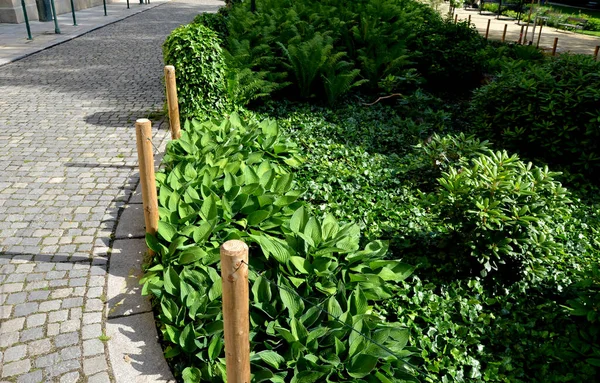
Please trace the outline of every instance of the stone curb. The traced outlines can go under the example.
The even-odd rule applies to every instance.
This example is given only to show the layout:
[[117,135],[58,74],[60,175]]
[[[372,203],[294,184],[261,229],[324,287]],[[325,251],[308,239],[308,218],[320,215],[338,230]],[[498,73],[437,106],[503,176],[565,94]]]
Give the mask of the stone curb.
[[[108,353],[107,358],[110,362],[114,381],[118,383],[170,383],[175,381],[163,355],[162,348],[159,343],[154,316],[148,297],[142,296],[139,281],[143,273],[141,267],[147,250],[144,238],[144,220],[139,181],[138,186],[121,212],[118,220],[115,239],[111,245],[112,250],[108,267],[107,302],[105,314],[106,334],[110,338],[107,342]],[[160,164],[163,152],[170,135],[168,131],[160,130],[154,136],[154,140],[160,142],[155,151],[155,167]]]

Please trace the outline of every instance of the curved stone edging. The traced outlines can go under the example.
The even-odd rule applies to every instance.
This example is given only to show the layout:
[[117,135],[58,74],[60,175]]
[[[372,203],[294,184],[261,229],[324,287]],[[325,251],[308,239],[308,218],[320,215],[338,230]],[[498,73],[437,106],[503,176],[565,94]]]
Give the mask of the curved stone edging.
[[[172,374],[163,355],[158,339],[154,317],[148,297],[142,296],[139,281],[142,275],[141,266],[147,250],[145,242],[144,218],[139,181],[138,187],[122,210],[118,220],[108,268],[106,319],[106,335],[110,338],[107,342],[109,360],[112,368],[112,374],[115,382],[138,383],[163,382],[175,382]],[[154,134],[154,141],[161,142],[156,151],[155,166],[159,165],[168,137],[168,131],[161,130]]]

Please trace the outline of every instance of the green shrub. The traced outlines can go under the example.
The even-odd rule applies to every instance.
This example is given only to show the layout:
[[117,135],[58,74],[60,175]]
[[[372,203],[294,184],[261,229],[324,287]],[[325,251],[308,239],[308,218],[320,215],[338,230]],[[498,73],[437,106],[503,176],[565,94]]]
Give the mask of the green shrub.
[[472,118],[479,133],[493,140],[496,144],[519,152],[525,157],[539,159],[555,165],[563,165],[577,173],[581,172],[591,177],[597,177],[600,166],[600,82],[600,64],[588,56],[578,55],[561,55],[561,57],[523,68],[522,63],[508,63],[495,80],[476,91],[471,105]]
[[[242,239],[250,244],[251,322],[251,363],[255,381],[357,381],[371,375],[382,381],[416,381],[412,376],[415,372],[406,362],[416,350],[406,347],[409,334],[405,328],[383,320],[372,304],[393,296],[397,284],[411,274],[412,267],[399,261],[385,259],[387,243],[373,240],[362,249],[359,244],[360,230],[356,224],[341,224],[331,215],[313,216],[299,199],[302,193],[294,184],[291,167],[300,165],[297,146],[285,141],[274,121],[246,125],[234,114],[223,122],[188,123],[181,139],[170,143],[165,157],[166,171],[158,174],[160,218],[157,237],[147,235],[148,246],[157,253],[143,279],[143,293],[154,295],[167,359],[173,359],[177,375],[187,382],[224,380],[224,370],[221,303],[221,279],[218,271],[219,245],[229,239]],[[387,348],[393,355],[351,330],[356,330]]]
[[201,24],[191,24],[175,29],[168,37],[163,46],[164,61],[166,65],[174,65],[177,75],[177,88],[181,119],[213,114],[224,110],[228,107],[229,103],[225,89],[225,73],[226,69],[222,53],[221,42],[216,33]]
[[[576,289],[578,292],[578,297],[568,302],[571,308],[571,314],[576,317],[583,317],[583,323],[579,323],[579,331],[571,345],[574,351],[586,357],[586,362],[591,365],[596,367],[600,367],[600,298],[600,271],[599,264],[595,262],[586,270],[581,279],[576,285]],[[593,239],[596,243],[596,247],[600,244],[597,239]],[[598,234],[598,229],[595,233]]]
[[475,27],[469,26],[467,22],[454,23],[453,20],[444,20],[433,18],[416,27],[416,37],[407,44],[410,54],[410,58],[415,64],[417,71],[422,75],[426,82],[424,88],[430,91],[451,94],[460,93],[464,94],[480,85],[483,78],[485,58],[479,53],[484,50],[488,43],[477,31]]
[[515,155],[509,156],[505,151],[481,155],[475,159],[462,158],[458,160],[458,166],[452,167],[438,180],[441,188],[428,196],[427,201],[439,224],[432,242],[439,253],[431,255],[447,263],[437,265],[473,275],[492,275],[500,280],[513,281],[523,278],[538,278],[544,275],[547,267],[564,253],[561,237],[564,233],[564,222],[568,219],[571,209],[567,190],[554,180],[556,173],[523,162]]
[[226,23],[226,19],[228,12],[228,8],[224,7],[220,8],[218,12],[214,13],[205,12],[197,15],[193,20],[192,24],[202,25],[215,32],[216,32],[222,44],[226,43],[226,39],[228,35],[228,31]]

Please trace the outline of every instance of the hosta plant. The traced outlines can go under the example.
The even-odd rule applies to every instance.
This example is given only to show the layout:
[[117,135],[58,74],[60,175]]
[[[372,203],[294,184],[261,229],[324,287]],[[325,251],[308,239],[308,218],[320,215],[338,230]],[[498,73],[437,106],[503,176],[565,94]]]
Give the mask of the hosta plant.
[[250,244],[251,322],[251,357],[253,382],[367,382],[416,381],[409,361],[415,350],[407,346],[408,330],[396,324],[384,321],[372,304],[394,296],[396,284],[411,275],[412,267],[400,261],[386,259],[387,243],[375,240],[360,248],[360,229],[353,223],[341,224],[332,215],[314,216],[298,198],[303,192],[296,188],[290,168],[300,163],[296,147],[285,141],[272,121],[246,125],[236,114],[221,123],[188,123],[181,139],[170,143],[165,158],[166,170],[158,174],[160,223],[157,237],[147,235],[148,246],[156,253],[143,279],[143,292],[154,296],[162,335],[167,347],[164,355],[174,363],[177,373],[186,382],[225,381],[219,262],[219,246],[228,239],[241,239]]

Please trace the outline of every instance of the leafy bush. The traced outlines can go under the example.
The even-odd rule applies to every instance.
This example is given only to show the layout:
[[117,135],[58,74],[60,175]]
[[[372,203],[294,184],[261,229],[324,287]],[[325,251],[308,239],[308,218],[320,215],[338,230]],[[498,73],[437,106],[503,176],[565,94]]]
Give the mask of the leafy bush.
[[408,45],[411,60],[415,63],[417,70],[426,81],[425,89],[436,92],[447,93],[465,93],[480,85],[483,78],[485,59],[480,53],[489,44],[477,31],[475,27],[469,26],[467,22],[454,23],[453,20],[444,20],[438,19],[431,19],[417,27],[416,32],[418,37],[414,38]]
[[175,29],[168,37],[163,46],[164,61],[166,65],[174,65],[177,75],[177,87],[181,118],[187,118],[224,111],[229,104],[225,90],[225,66],[222,54],[221,42],[216,33],[201,24],[190,24]]
[[[563,251],[560,238],[564,231],[564,222],[570,213],[568,191],[553,179],[556,174],[546,169],[523,163],[516,155],[509,156],[506,152],[496,152],[470,160],[461,157],[456,167],[452,167],[438,180],[441,186],[428,200],[440,223],[435,243],[441,252],[440,256],[447,266],[474,274],[480,273],[484,276],[500,269],[503,273],[495,273],[498,278],[511,281],[526,277],[540,276],[544,274],[545,268],[559,257]],[[476,265],[470,260],[476,260]]]
[[[360,230],[355,224],[340,224],[332,215],[312,216],[298,199],[302,192],[295,187],[290,167],[300,164],[296,146],[284,141],[273,121],[246,125],[235,115],[219,124],[212,122],[187,124],[181,139],[170,143],[165,158],[167,170],[158,174],[160,219],[157,237],[147,236],[148,246],[157,253],[144,278],[143,292],[155,296],[163,337],[168,346],[164,353],[169,360],[175,358],[176,371],[187,382],[224,380],[221,301],[221,281],[218,271],[219,245],[228,239],[242,239],[252,244],[250,261],[251,297],[251,358],[254,381],[357,381],[371,374],[382,381],[414,381],[412,368],[402,360],[410,358],[414,350],[406,347],[408,334],[404,328],[382,320],[372,303],[393,297],[396,284],[410,275],[413,268],[399,261],[386,260],[387,244],[374,240],[363,248],[359,248]],[[352,328],[392,350],[392,355],[358,335]],[[319,309],[324,304],[331,316]]]
[[502,146],[519,152],[524,156],[543,160],[551,164],[564,165],[576,172],[581,172],[593,177],[598,174],[600,163],[600,130],[597,126],[600,122],[600,63],[594,62],[591,57],[580,55],[562,55],[558,58],[528,66],[524,69],[522,63],[508,63],[495,80],[476,91],[472,103],[472,115],[477,131]]
[[[390,241],[390,258],[409,259],[420,266],[411,278],[402,282],[392,298],[376,303],[376,307],[389,321],[401,323],[411,329],[409,343],[422,349],[416,360],[425,373],[419,376],[424,382],[535,382],[594,381],[595,372],[570,345],[581,341],[574,336],[579,325],[563,306],[574,297],[567,287],[579,278],[578,269],[589,260],[587,245],[596,235],[591,228],[597,226],[596,211],[576,209],[578,219],[565,222],[564,237],[556,240],[564,247],[545,275],[520,281],[500,288],[487,278],[484,284],[479,275],[455,277],[455,262],[450,267],[438,261],[441,251],[449,260],[454,256],[450,248],[439,246],[440,218],[418,195],[418,189],[435,195],[440,187],[436,179],[452,168],[458,168],[463,161],[470,164],[482,154],[491,155],[488,143],[463,135],[434,136],[416,148],[412,148],[432,126],[425,121],[408,123],[412,111],[415,120],[424,115],[414,103],[404,109],[380,104],[368,107],[350,106],[336,110],[305,106],[271,105],[270,113],[278,117],[281,126],[299,145],[300,154],[307,159],[294,173],[299,186],[307,190],[303,197],[315,212],[326,212],[359,224],[365,237],[362,242],[384,237]],[[560,225],[561,213],[556,212],[553,219]],[[393,131],[397,138],[393,145],[384,142],[394,137]],[[514,279],[509,273],[504,282]],[[528,230],[536,229],[533,223]],[[399,119],[396,113],[407,119]]]
[[578,317],[583,317],[585,322],[579,325],[579,335],[571,345],[577,352],[585,356],[587,363],[596,367],[600,367],[600,317],[599,313],[600,309],[600,271],[598,263],[594,263],[586,271],[581,281],[576,284],[578,292],[578,298],[568,301],[571,308],[571,315]]

